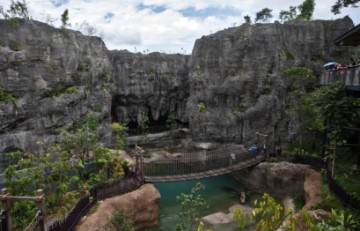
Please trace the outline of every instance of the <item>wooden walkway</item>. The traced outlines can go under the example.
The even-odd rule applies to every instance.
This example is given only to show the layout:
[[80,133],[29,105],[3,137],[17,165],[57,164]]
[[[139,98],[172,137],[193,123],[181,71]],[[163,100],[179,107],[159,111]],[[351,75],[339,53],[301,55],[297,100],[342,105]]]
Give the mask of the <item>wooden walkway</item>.
[[159,182],[182,181],[192,180],[226,174],[253,166],[265,160],[265,156],[263,154],[255,153],[251,153],[245,149],[227,148],[229,149],[224,149],[212,151],[208,151],[186,154],[178,156],[164,157],[151,161],[145,160],[142,166],[145,182]]

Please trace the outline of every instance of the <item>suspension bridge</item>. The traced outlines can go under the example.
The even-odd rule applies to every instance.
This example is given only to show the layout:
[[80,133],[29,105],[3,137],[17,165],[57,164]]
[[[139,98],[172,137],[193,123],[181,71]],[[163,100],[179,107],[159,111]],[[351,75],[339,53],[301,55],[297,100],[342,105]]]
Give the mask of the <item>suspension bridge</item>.
[[[180,181],[193,180],[208,177],[226,174],[253,166],[265,160],[266,156],[266,151],[259,147],[256,148],[256,151],[250,152],[245,144],[244,146],[232,147],[209,151],[205,150],[199,152],[168,155],[159,156],[155,158],[141,158],[141,166],[143,178],[147,182],[161,182]],[[256,135],[264,135],[260,133]]]

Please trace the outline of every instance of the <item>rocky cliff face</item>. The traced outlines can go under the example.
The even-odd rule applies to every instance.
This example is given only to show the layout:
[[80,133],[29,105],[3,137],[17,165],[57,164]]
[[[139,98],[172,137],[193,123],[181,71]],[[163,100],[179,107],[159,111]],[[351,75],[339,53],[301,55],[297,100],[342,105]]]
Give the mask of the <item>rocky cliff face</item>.
[[[351,27],[351,22],[347,19],[335,21],[314,21],[307,23],[296,21],[292,21],[282,24],[278,23],[270,24],[257,24],[253,25],[245,24],[241,26],[227,29],[208,36],[204,36],[196,41],[191,58],[189,78],[190,86],[190,92],[187,109],[189,116],[189,123],[193,134],[200,136],[218,138],[231,141],[243,141],[251,138],[256,131],[269,134],[271,139],[276,141],[280,138],[284,141],[290,140],[292,134],[296,134],[296,124],[291,123],[284,109],[287,103],[286,98],[288,87],[280,75],[281,71],[294,66],[303,66],[312,69],[317,76],[321,71],[323,63],[329,60],[342,60],[346,62],[349,49],[342,49],[332,46],[332,40]],[[206,108],[206,112],[200,113],[197,107],[201,102]]]
[[272,140],[277,140],[280,136],[283,140],[290,139],[293,127],[285,111],[287,90],[283,80],[279,75],[280,71],[292,66],[306,66],[319,73],[324,62],[335,59],[347,61],[350,49],[332,47],[330,41],[353,26],[349,17],[342,20],[302,22],[294,21],[283,24],[248,24],[224,30],[197,40],[191,56],[154,53],[148,54],[132,53],[125,51],[108,51],[102,40],[96,37],[88,37],[73,31],[62,31],[39,22],[20,20],[20,27],[14,30],[7,21],[0,20],[0,90],[9,95],[14,96],[15,100],[0,100],[0,163],[6,162],[6,153],[16,150],[37,151],[40,147],[35,143],[40,140],[50,144],[58,142],[62,139],[55,131],[59,127],[70,126],[91,111],[102,123],[101,130],[102,141],[107,144],[111,142],[108,124],[112,121],[120,121],[135,129],[145,117],[149,118],[150,126],[160,125],[165,126],[167,119],[172,118],[177,125],[189,127],[193,138],[200,140],[227,142],[241,142],[251,137],[256,131],[269,133]]

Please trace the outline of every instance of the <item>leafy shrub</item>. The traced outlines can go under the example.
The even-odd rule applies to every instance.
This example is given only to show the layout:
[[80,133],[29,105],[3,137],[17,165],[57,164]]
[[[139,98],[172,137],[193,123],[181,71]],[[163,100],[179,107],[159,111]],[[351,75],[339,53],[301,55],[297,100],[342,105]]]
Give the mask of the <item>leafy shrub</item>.
[[91,65],[86,63],[83,63],[78,66],[78,71],[83,72],[89,72],[91,68]]
[[294,56],[287,50],[286,49],[282,49],[280,53],[280,55],[281,59],[286,60],[294,60]]
[[2,101],[6,103],[11,102],[15,103],[14,102],[20,97],[18,96],[14,93],[6,93],[3,88],[0,88],[0,101]]
[[200,112],[202,113],[207,112],[207,110],[205,104],[202,102],[197,105],[199,112]]
[[135,231],[134,223],[131,220],[128,216],[124,211],[115,211],[117,212],[113,213],[111,218],[108,223],[104,226],[104,230],[107,231]]
[[74,86],[70,86],[72,87],[69,87],[64,91],[68,94],[76,93],[77,91],[76,87]]
[[13,40],[12,39],[9,43],[9,48],[13,51],[20,51],[21,49],[19,43]]
[[106,82],[110,82],[112,75],[111,77],[111,72],[107,71],[105,72],[104,72],[102,76],[104,81]]
[[50,63],[47,67],[47,71],[50,73],[54,73],[58,71],[59,69],[59,68],[56,64],[52,62],[53,63]]

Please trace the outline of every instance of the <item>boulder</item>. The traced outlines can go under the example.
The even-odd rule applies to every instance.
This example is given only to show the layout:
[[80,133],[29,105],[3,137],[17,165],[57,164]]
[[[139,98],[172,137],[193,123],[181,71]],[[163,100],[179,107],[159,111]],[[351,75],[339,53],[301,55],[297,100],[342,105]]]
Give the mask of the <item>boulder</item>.
[[208,215],[201,218],[201,219],[205,224],[212,225],[226,224],[233,223],[234,221],[233,216],[234,218],[234,213],[236,209],[241,209],[246,216],[249,217],[248,215],[252,213],[254,209],[249,206],[240,204],[235,204],[229,208],[229,213],[219,212],[211,214]]
[[138,230],[154,226],[158,224],[160,194],[156,188],[151,184],[145,184],[138,189],[132,192],[122,195],[106,199],[100,202],[95,212],[86,217],[78,227],[77,230],[80,231],[86,231],[90,230],[95,231],[102,231],[104,226],[109,220],[114,212],[121,210],[126,212],[133,221],[137,230]]

